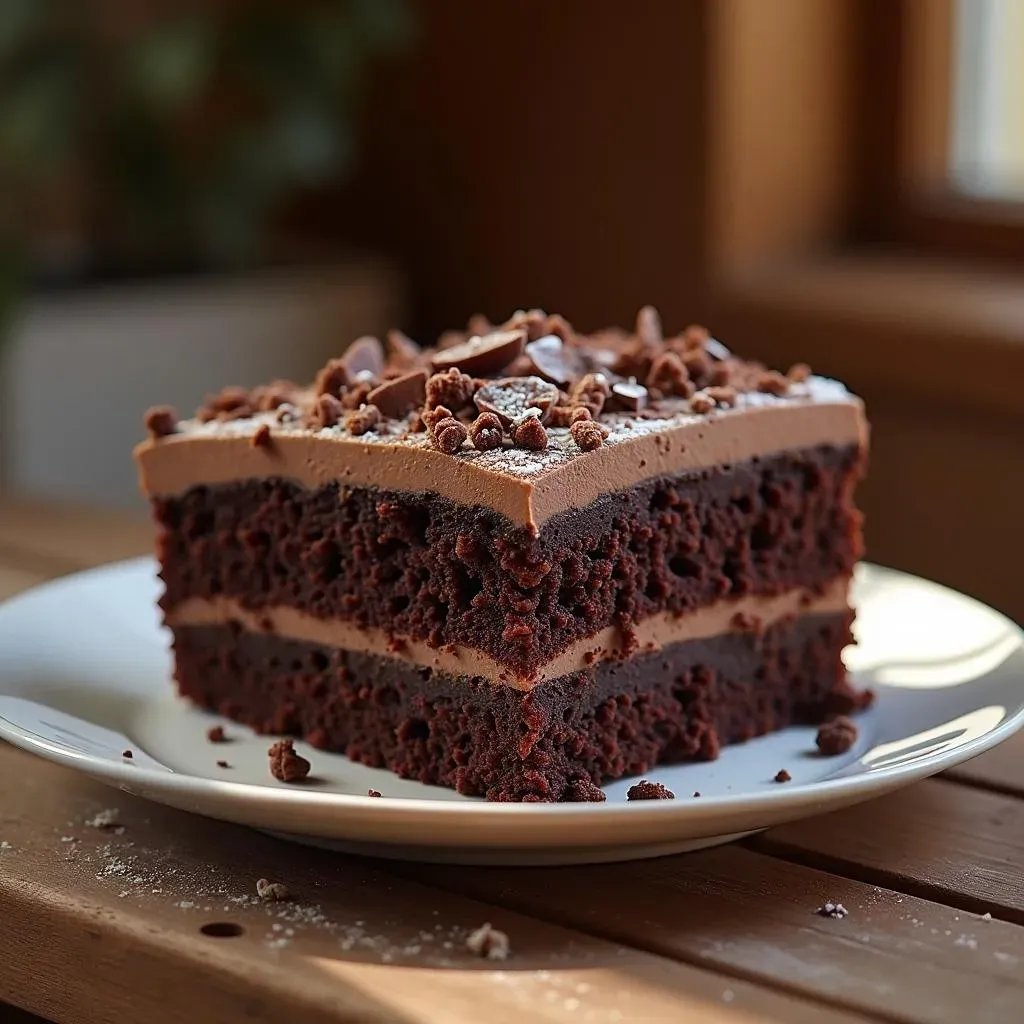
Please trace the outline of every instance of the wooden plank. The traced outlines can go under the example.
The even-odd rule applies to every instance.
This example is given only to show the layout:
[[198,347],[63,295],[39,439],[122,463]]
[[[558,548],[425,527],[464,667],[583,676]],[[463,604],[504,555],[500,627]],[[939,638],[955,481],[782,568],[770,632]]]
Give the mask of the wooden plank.
[[[414,877],[483,900],[668,957],[715,968],[892,1021],[958,1024],[982,1012],[985,1021],[1017,1021],[1024,992],[1024,928],[1001,921],[988,921],[939,904],[772,858],[734,845],[691,855],[630,864],[532,870],[402,867]],[[827,919],[814,913],[826,900],[841,902],[850,912],[844,920]],[[827,829],[827,817],[808,825],[815,832]]]
[[[449,1022],[453,1024],[654,1020],[732,1022],[763,1020],[852,1024],[865,1018],[460,897],[394,875],[374,862],[323,852],[137,800],[0,744],[0,843],[0,952],[0,997],[63,1024],[104,1024],[117,1019],[173,1024],[250,1020]],[[466,933],[488,920],[510,936],[513,953],[505,963],[481,961],[464,948]],[[289,885],[297,901],[266,905],[254,897],[255,879],[264,876]],[[85,825],[99,810],[116,807],[122,832],[96,830]],[[208,938],[200,928],[219,922],[244,929],[236,938]]]
[[11,567],[4,564],[2,551],[0,554],[0,602],[22,591],[45,581],[49,576],[45,573],[23,568]]
[[943,774],[943,778],[1011,795],[1024,796],[1024,732],[1019,732],[995,748]]
[[38,557],[67,571],[148,553],[152,549],[154,532],[153,526],[144,515],[114,510],[66,506],[42,501],[5,499],[0,502],[0,547]]
[[758,850],[942,902],[973,913],[986,914],[1024,925],[1024,891],[1019,868],[1024,859],[1024,800],[935,780],[850,809],[780,827],[750,842]]

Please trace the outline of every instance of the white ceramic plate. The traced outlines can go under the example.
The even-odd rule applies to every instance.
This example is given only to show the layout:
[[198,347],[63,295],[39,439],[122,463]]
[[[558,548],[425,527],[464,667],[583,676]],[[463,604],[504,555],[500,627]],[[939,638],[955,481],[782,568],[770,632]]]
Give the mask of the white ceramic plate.
[[[232,743],[212,745],[205,732],[218,719],[187,706],[173,694],[167,639],[154,608],[159,589],[152,560],[141,558],[48,583],[0,606],[0,737],[130,793],[179,808],[352,851],[399,858],[468,863],[566,863],[650,857],[713,845],[766,827],[866,800],[965,761],[1011,735],[1024,722],[1024,633],[1009,620],[971,599],[920,579],[871,566],[860,567],[856,581],[858,645],[846,653],[857,683],[876,689],[875,706],[859,718],[860,735],[854,750],[836,759],[816,756],[812,728],[795,728],[726,750],[716,762],[664,767],[648,774],[677,793],[674,801],[625,802],[631,779],[609,784],[606,804],[519,805],[491,804],[355,764],[343,757],[297,747],[313,762],[316,779],[304,786],[281,785],[268,775],[265,738],[225,721]],[[794,777],[787,785],[771,781],[781,767]],[[384,799],[366,797],[369,787],[383,792]]]

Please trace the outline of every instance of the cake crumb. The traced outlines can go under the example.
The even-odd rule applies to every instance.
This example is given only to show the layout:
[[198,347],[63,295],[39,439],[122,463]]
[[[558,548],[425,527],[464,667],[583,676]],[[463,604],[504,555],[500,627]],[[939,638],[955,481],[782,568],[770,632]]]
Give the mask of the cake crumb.
[[380,798],[382,796],[381,792],[373,789],[368,789],[367,793],[368,797],[376,798]]
[[222,769],[226,769],[230,768],[230,764],[225,760],[218,760],[216,763],[217,767]]
[[992,915],[990,912],[986,912],[986,913],[982,915],[981,919],[985,921],[992,921]]
[[817,748],[823,756],[834,756],[846,753],[852,748],[858,737],[858,731],[856,725],[846,716],[838,715],[822,724],[819,729],[815,740]]
[[693,794],[693,798],[699,798],[702,796],[701,795],[700,791],[694,791]]
[[4,840],[5,841],[0,841],[0,851],[5,851],[13,849],[12,845],[8,841]]
[[118,823],[118,810],[109,808],[100,811],[83,823],[88,827],[98,829],[109,829],[115,827]]
[[848,912],[844,905],[837,902],[827,901],[815,911],[820,916],[836,919],[841,919],[846,917]]
[[503,961],[508,957],[510,950],[510,943],[507,935],[503,932],[492,927],[490,923],[486,923],[469,935],[466,941],[466,947],[476,955],[485,959]]
[[223,743],[227,741],[227,737],[223,728],[221,725],[215,725],[208,729],[206,735],[208,742],[213,743]]
[[311,767],[310,762],[295,752],[293,739],[286,739],[274,743],[268,750],[270,772],[275,779],[287,783],[292,783],[304,780],[308,776]]
[[629,788],[626,799],[630,801],[664,799],[675,799],[675,794],[661,783],[649,781],[645,779]]
[[126,749],[122,751],[122,758],[125,759],[129,759],[129,760],[133,758],[133,751],[130,749]]
[[275,902],[286,901],[291,898],[291,894],[288,888],[281,883],[271,882],[265,878],[259,878],[256,883],[256,890],[258,898],[265,902]]
[[791,781],[792,777],[790,773],[784,768],[781,768],[774,777],[773,781],[777,783],[785,783]]

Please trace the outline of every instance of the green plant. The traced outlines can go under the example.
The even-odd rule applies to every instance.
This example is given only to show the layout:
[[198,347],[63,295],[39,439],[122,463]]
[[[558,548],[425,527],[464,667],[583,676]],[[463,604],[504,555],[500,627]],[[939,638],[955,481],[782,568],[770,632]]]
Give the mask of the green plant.
[[94,265],[142,271],[172,267],[208,268],[251,265],[264,258],[272,226],[297,194],[343,176],[353,159],[353,114],[372,59],[398,52],[411,39],[410,13],[405,0],[162,0],[145,5],[117,0],[1,0],[0,5],[0,259],[0,294],[15,293],[20,268],[32,265],[42,225],[57,211],[72,218]]

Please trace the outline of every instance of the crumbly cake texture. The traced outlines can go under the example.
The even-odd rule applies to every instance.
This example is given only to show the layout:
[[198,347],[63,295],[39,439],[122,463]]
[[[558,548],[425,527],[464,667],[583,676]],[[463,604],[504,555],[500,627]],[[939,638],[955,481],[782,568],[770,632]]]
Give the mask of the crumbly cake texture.
[[400,333],[360,339],[323,368],[311,388],[280,381],[255,389],[226,388],[184,422],[165,406],[146,413],[149,439],[135,451],[158,524],[164,615],[173,633],[178,685],[185,697],[262,731],[304,737],[317,746],[419,780],[498,800],[597,800],[601,782],[679,759],[716,757],[719,747],[798,722],[815,723],[864,705],[846,680],[839,654],[849,638],[845,588],[861,550],[861,519],[852,495],[865,466],[866,432],[860,403],[841,386],[797,365],[784,375],[735,357],[700,327],[667,337],[649,306],[632,330],[580,335],[562,318],[530,310],[496,326],[478,317],[425,350]]
[[301,734],[313,745],[370,766],[387,768],[405,778],[454,788],[463,794],[501,801],[602,801],[600,782],[650,771],[659,763],[716,759],[721,748],[794,724],[813,724],[832,714],[860,710],[870,699],[849,688],[839,652],[849,640],[849,614],[804,617],[768,628],[763,634],[737,633],[682,643],[542,683],[527,692],[468,677],[446,676],[386,658],[236,630],[228,626],[179,628],[174,643],[180,692],[196,703],[264,732]]

